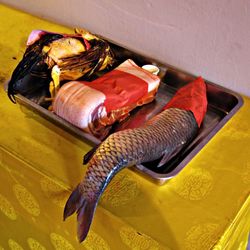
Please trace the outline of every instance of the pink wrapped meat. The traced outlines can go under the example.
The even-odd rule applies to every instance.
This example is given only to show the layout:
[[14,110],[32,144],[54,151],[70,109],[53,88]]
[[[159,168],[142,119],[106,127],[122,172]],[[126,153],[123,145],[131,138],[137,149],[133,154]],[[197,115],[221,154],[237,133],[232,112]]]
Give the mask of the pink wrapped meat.
[[158,89],[160,81],[159,77],[145,70],[138,66],[130,59],[127,59],[124,63],[120,64],[117,68],[97,79],[91,82],[79,81],[72,81],[65,84],[61,87],[53,103],[53,110],[56,114],[79,128],[100,138],[105,137],[109,131],[112,124],[117,121],[121,121],[126,118],[131,110],[138,106],[140,106],[150,102],[154,99]]

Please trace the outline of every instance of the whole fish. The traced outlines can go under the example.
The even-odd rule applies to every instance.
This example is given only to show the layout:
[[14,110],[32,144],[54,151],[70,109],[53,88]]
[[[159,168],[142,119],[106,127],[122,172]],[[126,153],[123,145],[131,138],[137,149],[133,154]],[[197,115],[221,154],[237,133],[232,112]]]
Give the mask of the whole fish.
[[76,188],[72,193],[67,202],[64,211],[64,219],[76,212],[77,212],[78,230],[78,237],[80,242],[85,239],[89,230],[96,207],[100,197],[109,183],[115,175],[117,173],[124,168],[132,165],[155,160],[164,155],[165,160],[169,159],[177,153],[189,142],[194,138],[198,130],[198,125],[192,112],[183,109],[175,108],[168,108],[147,122],[142,127],[120,131],[112,134],[99,146],[93,154],[88,163],[88,168],[84,179]]

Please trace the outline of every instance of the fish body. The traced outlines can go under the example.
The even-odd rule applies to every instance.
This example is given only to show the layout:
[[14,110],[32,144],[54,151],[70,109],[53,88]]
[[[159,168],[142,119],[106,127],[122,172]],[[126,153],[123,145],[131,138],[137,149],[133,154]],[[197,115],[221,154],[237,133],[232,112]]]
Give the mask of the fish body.
[[84,179],[72,193],[65,207],[64,214],[64,219],[77,211],[78,217],[78,237],[81,242],[86,238],[94,213],[97,204],[100,197],[109,183],[118,171],[124,168],[132,165],[155,160],[163,156],[169,159],[177,153],[189,142],[194,138],[198,130],[198,125],[192,112],[176,108],[170,108],[165,110],[150,120],[142,127],[120,131],[110,135],[96,150],[88,163],[88,168]]

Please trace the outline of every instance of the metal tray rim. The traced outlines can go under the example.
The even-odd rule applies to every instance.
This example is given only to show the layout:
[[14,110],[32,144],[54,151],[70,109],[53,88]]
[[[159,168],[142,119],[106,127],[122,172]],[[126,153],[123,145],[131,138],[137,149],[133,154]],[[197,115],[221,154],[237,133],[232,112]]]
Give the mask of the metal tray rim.
[[[136,171],[141,173],[155,182],[160,185],[164,184],[168,180],[172,178],[180,172],[197,154],[211,139],[232,117],[239,109],[243,105],[244,101],[240,95],[233,91],[209,81],[205,80],[206,82],[210,84],[218,87],[225,92],[233,96],[237,99],[237,103],[230,111],[213,129],[207,136],[203,139],[199,143],[173,170],[168,173],[157,173],[147,168],[140,164],[132,167],[132,169]],[[20,105],[24,105],[30,109],[34,111],[53,124],[62,128],[77,137],[78,139],[87,141],[89,144],[96,145],[102,142],[93,135],[86,133],[58,116],[35,103],[23,96],[19,94],[15,96],[17,101]],[[4,85],[5,92],[7,91],[8,81]]]

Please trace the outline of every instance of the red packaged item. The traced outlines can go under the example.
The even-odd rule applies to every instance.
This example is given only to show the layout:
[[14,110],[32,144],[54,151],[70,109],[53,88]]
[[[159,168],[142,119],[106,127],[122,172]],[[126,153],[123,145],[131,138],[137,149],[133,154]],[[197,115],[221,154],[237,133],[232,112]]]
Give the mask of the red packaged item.
[[163,109],[174,108],[178,108],[191,111],[193,114],[196,120],[199,127],[200,127],[207,110],[207,102],[206,89],[206,85],[202,77],[198,77],[197,79],[183,87],[178,90],[174,96],[167,104]]
[[150,102],[154,99],[158,89],[160,81],[159,77],[137,66],[130,58],[113,70],[92,82],[78,81],[71,81],[62,86],[57,94],[53,103],[53,111],[59,116],[87,132],[101,138],[105,137],[109,131],[112,124],[117,121],[121,121],[126,118],[131,110],[138,106],[140,106]]

